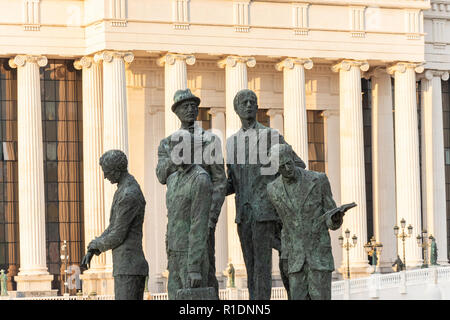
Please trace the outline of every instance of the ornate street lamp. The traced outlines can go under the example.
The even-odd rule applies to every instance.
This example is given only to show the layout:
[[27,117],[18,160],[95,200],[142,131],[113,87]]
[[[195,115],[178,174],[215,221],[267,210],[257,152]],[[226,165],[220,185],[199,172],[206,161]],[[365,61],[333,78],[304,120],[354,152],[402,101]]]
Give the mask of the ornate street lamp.
[[406,222],[404,218],[402,218],[400,222],[402,230],[401,234],[400,232],[399,234],[399,228],[396,224],[396,226],[394,226],[394,233],[397,238],[402,240],[403,248],[403,256],[404,270],[406,270],[406,266],[405,249],[405,240],[410,237],[411,237],[413,229],[412,225],[410,224],[407,228],[407,234],[405,231]]
[[67,252],[67,241],[65,240],[64,239],[63,244],[61,247],[61,261],[63,262],[64,266],[64,293],[67,294],[65,293],[69,294],[68,291],[69,291],[67,279],[67,275],[68,271],[67,269],[69,256]]
[[347,278],[350,279],[350,270],[349,251],[350,249],[356,246],[357,242],[357,236],[355,235],[354,234],[352,238],[352,242],[351,244],[349,240],[350,238],[350,230],[346,228],[345,233],[346,242],[344,244],[344,238],[341,234],[338,239],[339,239],[339,243],[342,248],[346,249],[347,253]]
[[417,235],[416,239],[419,247],[423,248],[424,262],[423,260],[422,268],[428,268],[428,249],[431,245],[431,244],[433,237],[432,235],[429,236],[427,242],[427,230],[423,230],[422,233],[422,235]]
[[372,257],[372,263],[371,263],[374,267],[374,273],[376,273],[376,268],[378,264],[379,266],[380,257],[383,247],[382,243],[376,242],[376,241],[375,237],[372,237],[369,242],[368,242],[364,245],[364,249],[365,249],[367,254]]

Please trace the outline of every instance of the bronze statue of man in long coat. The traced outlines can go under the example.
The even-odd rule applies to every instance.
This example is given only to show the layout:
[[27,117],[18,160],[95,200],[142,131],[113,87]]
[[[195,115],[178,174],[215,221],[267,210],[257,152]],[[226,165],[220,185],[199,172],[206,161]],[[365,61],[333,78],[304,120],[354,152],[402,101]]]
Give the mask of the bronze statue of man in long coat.
[[113,184],[118,184],[117,189],[114,194],[111,210],[109,226],[100,236],[92,240],[88,246],[88,252],[80,264],[87,268],[93,255],[97,255],[108,250],[112,250],[115,300],[142,300],[145,287],[145,280],[149,270],[142,248],[143,226],[146,202],[139,185],[133,176],[128,173],[127,167],[128,163],[126,155],[120,150],[109,150],[100,157],[100,165],[104,173],[104,178],[108,180]]
[[[282,144],[286,143],[283,137],[277,130],[264,126],[256,120],[256,116],[258,108],[257,97],[253,91],[245,89],[238,92],[234,99],[234,109],[240,118],[242,125],[241,129],[227,139],[227,170],[228,176],[227,195],[235,193],[237,229],[247,272],[247,283],[250,300],[269,300],[271,296],[272,278],[272,248],[280,250],[279,217],[268,199],[266,190],[267,184],[275,179],[277,175],[277,170],[271,171],[268,157],[271,146],[278,143]],[[295,165],[305,168],[305,163],[295,154]],[[279,270],[285,270],[281,265]]]
[[271,150],[271,156],[272,162],[278,162],[280,175],[272,182],[267,185],[267,193],[270,201],[276,209],[283,223],[283,249],[287,249],[290,295],[290,299],[297,300],[311,299],[316,300],[331,300],[331,274],[334,269],[334,263],[332,253],[330,236],[328,230],[336,230],[342,225],[345,212],[356,204],[354,203],[337,207],[333,199],[330,185],[327,176],[323,173],[305,170],[295,166],[293,149],[288,145],[274,145]]
[[[214,287],[217,300],[219,285],[216,277],[215,258],[215,229],[225,197],[226,189],[226,178],[223,159],[221,141],[217,135],[196,125],[195,121],[199,112],[200,99],[194,95],[189,89],[177,91],[174,96],[174,102],[171,109],[177,116],[181,122],[181,128],[176,132],[161,140],[158,150],[158,162],[156,170],[156,174],[158,179],[161,184],[166,184],[170,175],[177,171],[177,167],[172,158],[174,149],[180,143],[179,138],[186,138],[185,134],[190,135],[191,143],[194,143],[193,152],[199,151],[201,156],[200,161],[195,158],[194,162],[202,167],[208,174],[212,185],[212,192],[210,204],[207,235],[208,247],[208,259],[209,263],[208,274],[208,287]],[[211,154],[207,153],[210,149]]]

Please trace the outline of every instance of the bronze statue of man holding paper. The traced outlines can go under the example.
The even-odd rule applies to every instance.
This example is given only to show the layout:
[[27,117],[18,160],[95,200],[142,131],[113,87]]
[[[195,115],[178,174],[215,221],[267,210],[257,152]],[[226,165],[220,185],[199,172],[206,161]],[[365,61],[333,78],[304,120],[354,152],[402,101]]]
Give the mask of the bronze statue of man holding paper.
[[267,192],[270,200],[280,217],[283,224],[283,238],[282,248],[287,251],[290,298],[294,300],[331,300],[331,274],[334,269],[334,263],[332,254],[330,237],[328,229],[335,230],[342,225],[345,212],[356,205],[355,203],[348,204],[337,207],[333,199],[329,182],[326,174],[306,170],[295,166],[292,148],[286,144],[279,144],[271,147],[271,160],[278,164],[280,176],[267,185]]

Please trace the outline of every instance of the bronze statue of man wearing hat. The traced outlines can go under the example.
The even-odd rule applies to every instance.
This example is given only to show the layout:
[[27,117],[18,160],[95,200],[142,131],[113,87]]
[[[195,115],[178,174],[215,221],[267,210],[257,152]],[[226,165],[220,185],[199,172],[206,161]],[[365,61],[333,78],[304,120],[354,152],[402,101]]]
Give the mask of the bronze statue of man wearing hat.
[[200,99],[194,95],[189,89],[177,91],[174,96],[174,102],[171,109],[177,116],[181,122],[181,128],[177,131],[169,136],[161,140],[158,150],[158,162],[156,170],[156,174],[158,179],[161,184],[167,184],[168,177],[176,172],[185,161],[178,163],[174,157],[174,150],[179,145],[179,136],[192,138],[194,147],[192,151],[203,151],[212,148],[214,161],[211,161],[211,158],[205,159],[207,153],[201,152],[201,160],[198,162],[198,157],[194,157],[194,162],[202,167],[209,175],[212,185],[212,199],[209,212],[208,233],[207,241],[209,265],[207,287],[214,287],[218,298],[218,283],[215,273],[215,228],[225,197],[227,180],[225,174],[223,157],[221,151],[221,141],[219,137],[209,131],[206,131],[195,123],[199,110]]

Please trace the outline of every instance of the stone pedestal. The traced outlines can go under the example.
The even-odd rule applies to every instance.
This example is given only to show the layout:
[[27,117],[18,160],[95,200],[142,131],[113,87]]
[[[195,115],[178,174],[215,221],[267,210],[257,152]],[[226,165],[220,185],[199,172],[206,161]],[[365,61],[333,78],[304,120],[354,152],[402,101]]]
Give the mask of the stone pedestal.
[[98,295],[114,295],[114,279],[111,272],[105,272],[107,271],[99,272],[94,271],[89,273],[89,270],[83,273],[80,278],[83,282],[83,287],[82,285],[84,295],[88,295],[94,292]]
[[16,297],[24,297],[47,296],[56,296],[58,290],[52,290],[51,283],[55,276],[48,274],[37,274],[35,275],[20,275],[13,277],[17,284]]

